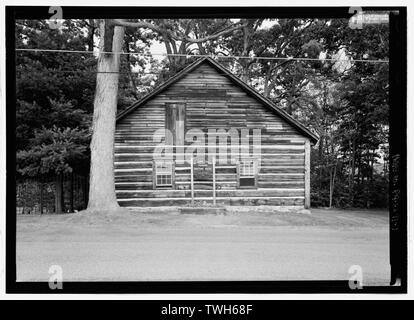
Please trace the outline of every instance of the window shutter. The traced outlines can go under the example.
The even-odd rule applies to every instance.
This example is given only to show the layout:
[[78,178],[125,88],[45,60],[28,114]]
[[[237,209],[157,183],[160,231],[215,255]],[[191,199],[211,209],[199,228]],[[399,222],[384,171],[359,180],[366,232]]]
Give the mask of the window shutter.
[[176,126],[175,131],[176,129],[175,136],[175,144],[181,146],[185,145],[184,144],[185,134],[185,127],[186,109],[186,105],[184,104],[180,104],[176,106]]
[[175,128],[176,120],[176,105],[174,104],[167,104],[165,108],[165,129],[170,131],[171,134],[166,134],[166,145],[173,145],[174,143]]
[[167,104],[165,110],[165,128],[171,132],[172,136],[166,138],[166,144],[169,145],[180,145],[180,146],[184,145],[185,133],[186,104]]

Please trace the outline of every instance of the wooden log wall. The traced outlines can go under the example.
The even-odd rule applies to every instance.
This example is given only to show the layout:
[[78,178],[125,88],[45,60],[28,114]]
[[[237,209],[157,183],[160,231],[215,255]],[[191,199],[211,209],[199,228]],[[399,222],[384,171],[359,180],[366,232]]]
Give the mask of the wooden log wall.
[[[257,188],[251,189],[238,189],[236,163],[217,164],[216,187],[217,204],[242,205],[270,205],[305,206],[305,144],[310,141],[295,129],[241,89],[224,76],[207,64],[202,64],[195,70],[122,119],[117,122],[115,137],[115,181],[118,200],[121,206],[156,206],[187,205],[191,204],[190,177],[190,163],[176,163],[175,168],[175,188],[153,189],[152,163],[154,146],[153,135],[156,130],[165,128],[165,108],[174,103],[186,105],[186,130],[200,129],[207,133],[209,129],[227,129],[234,128],[239,130],[249,128],[251,136],[254,129],[261,129],[261,139],[262,153]],[[201,179],[194,180],[194,194],[198,201],[212,201],[212,179]],[[186,140],[186,145],[192,144]],[[227,152],[231,153],[230,146]],[[208,155],[206,147],[206,160]]]

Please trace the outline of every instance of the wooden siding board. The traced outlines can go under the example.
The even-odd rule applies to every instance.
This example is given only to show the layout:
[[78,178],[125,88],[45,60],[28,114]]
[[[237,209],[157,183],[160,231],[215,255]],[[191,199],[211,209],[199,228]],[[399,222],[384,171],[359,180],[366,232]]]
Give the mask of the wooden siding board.
[[[261,205],[284,206],[303,206],[303,198],[249,198],[245,197],[237,198],[233,198],[217,197],[216,200],[218,205],[248,205],[252,206]],[[126,199],[118,200],[119,204],[124,207],[143,207],[147,206],[151,207],[164,206],[188,206],[191,202],[191,198],[143,198],[139,199]],[[210,196],[209,198],[204,198],[195,199],[195,204],[200,203],[208,203],[212,204],[213,200]]]

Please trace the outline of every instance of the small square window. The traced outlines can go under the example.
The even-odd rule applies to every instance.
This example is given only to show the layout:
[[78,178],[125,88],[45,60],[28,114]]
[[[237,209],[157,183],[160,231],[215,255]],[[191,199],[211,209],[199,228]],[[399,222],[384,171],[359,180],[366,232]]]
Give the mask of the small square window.
[[248,188],[250,187],[255,188],[257,183],[257,162],[254,160],[241,160],[238,164],[238,186],[241,188]]
[[156,161],[154,164],[155,186],[153,187],[165,187],[172,186],[173,184],[173,165],[172,161]]

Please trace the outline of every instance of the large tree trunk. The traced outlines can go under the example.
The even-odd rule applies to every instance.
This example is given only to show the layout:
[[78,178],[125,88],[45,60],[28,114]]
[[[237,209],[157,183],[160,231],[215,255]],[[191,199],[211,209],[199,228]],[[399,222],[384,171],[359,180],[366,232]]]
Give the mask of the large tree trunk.
[[95,23],[94,19],[89,19],[88,22],[89,26],[88,27],[88,34],[87,39],[88,51],[93,51],[94,47],[94,34],[96,29],[95,27]]
[[[87,210],[94,211],[112,210],[120,208],[116,198],[114,180],[114,137],[117,105],[120,59],[120,54],[110,54],[100,53],[98,61],[98,69],[93,118],[93,131],[91,145],[91,158],[89,199]],[[119,53],[122,49],[124,33],[124,28],[118,26],[114,27],[109,25],[107,20],[101,23],[101,36],[100,51],[106,51],[110,50],[114,53]]]

